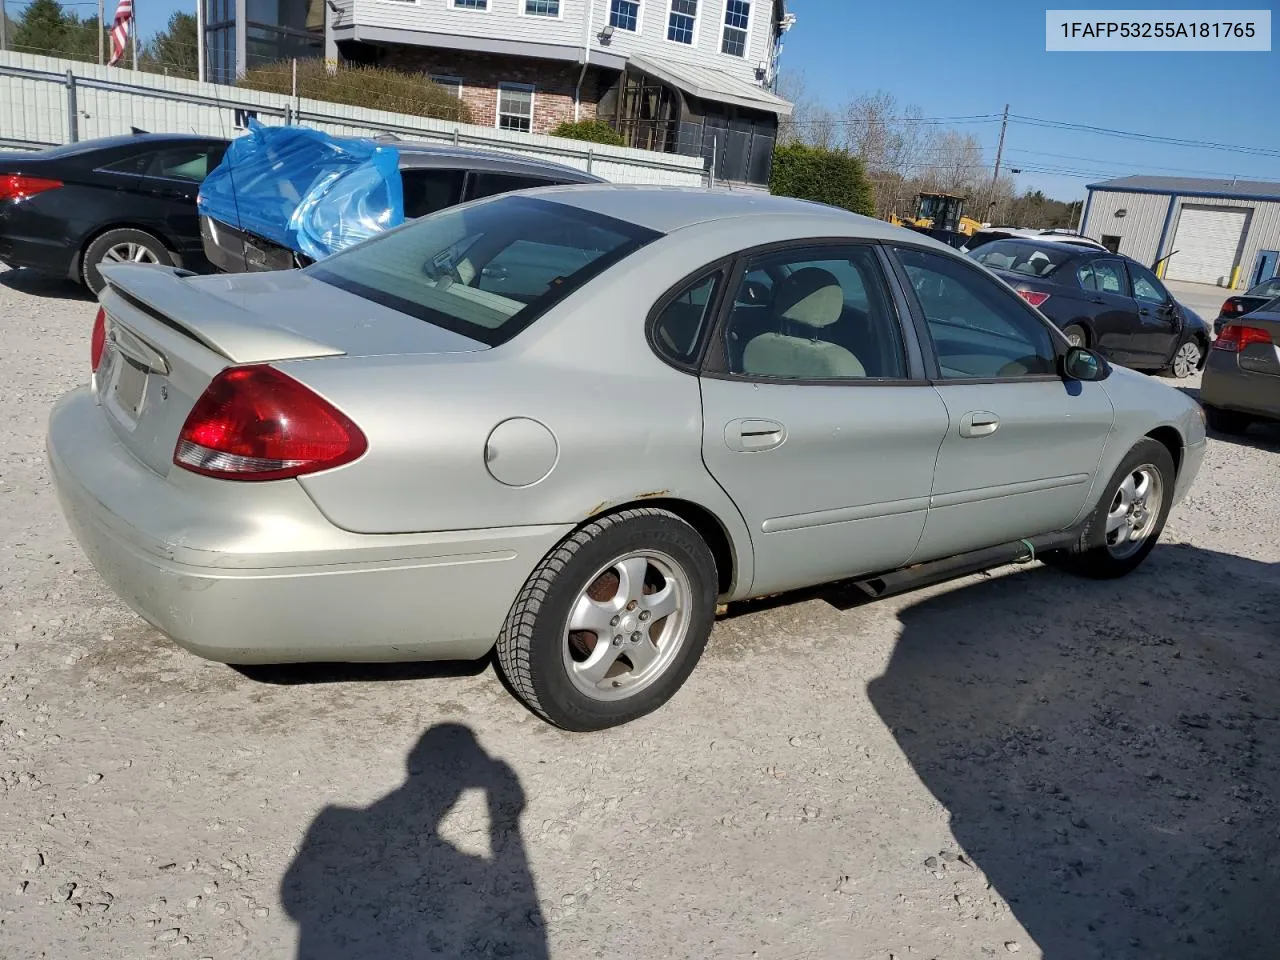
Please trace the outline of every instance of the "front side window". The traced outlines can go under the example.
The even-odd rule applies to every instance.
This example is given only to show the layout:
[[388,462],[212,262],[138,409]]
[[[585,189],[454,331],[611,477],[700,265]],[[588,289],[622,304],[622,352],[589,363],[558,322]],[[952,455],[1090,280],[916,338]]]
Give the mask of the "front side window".
[[745,56],[747,46],[750,15],[750,0],[727,0],[722,45],[722,53],[740,57]]
[[601,272],[659,236],[655,231],[599,214],[535,198],[512,195],[475,205],[450,208],[335,254],[305,269],[307,275],[424,321],[492,346],[505,342]]
[[496,126],[500,129],[527,132],[531,131],[533,115],[533,101],[534,91],[532,86],[519,84],[499,84]]
[[751,260],[739,285],[725,329],[725,348],[728,373],[754,378],[798,380],[903,379],[908,374],[899,324],[874,250],[870,245],[844,244],[770,254]]
[[697,14],[698,0],[671,0],[667,37],[671,41],[692,45],[694,41]]
[[1131,262],[1127,264],[1133,287],[1133,294],[1136,299],[1143,302],[1155,304],[1165,304],[1170,298],[1166,290],[1152,272],[1136,263]]
[[917,302],[926,320],[943,379],[998,379],[1053,375],[1056,371],[1056,353],[1050,331],[1021,300],[988,275],[971,268],[954,257],[911,248],[895,248],[895,254],[907,274]]
[[524,0],[524,11],[526,15],[535,16],[560,17],[560,0]]
[[638,32],[640,4],[639,0],[611,0],[609,23],[617,29],[633,32]]
[[710,320],[710,313],[722,274],[718,272],[691,283],[670,300],[654,320],[652,332],[654,345],[660,354],[678,364],[689,365],[696,361],[701,338]]

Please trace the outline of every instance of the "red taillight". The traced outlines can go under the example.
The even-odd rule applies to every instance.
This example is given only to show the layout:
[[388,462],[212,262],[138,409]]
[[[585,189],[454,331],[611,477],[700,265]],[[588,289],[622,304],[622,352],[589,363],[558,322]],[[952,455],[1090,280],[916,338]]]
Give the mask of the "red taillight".
[[0,200],[22,200],[40,193],[59,188],[63,186],[63,182],[53,179],[34,177],[18,174],[0,175]]
[[1233,299],[1226,300],[1220,309],[1220,313],[1225,314],[1240,313],[1244,311],[1243,305]]
[[100,366],[105,344],[105,323],[106,317],[105,310],[100,307],[97,312],[92,329],[91,340],[91,371],[95,373]]
[[1212,343],[1212,349],[1230,352],[1240,352],[1250,345],[1256,343],[1271,344],[1272,340],[1269,332],[1265,329],[1254,327],[1228,324]]
[[1038,308],[1049,299],[1049,294],[1043,292],[1019,289],[1018,294],[1032,306]]
[[256,365],[226,368],[214,378],[186,418],[174,454],[175,465],[206,476],[235,480],[273,480],[290,478],[347,464],[365,453],[368,441],[358,427],[332,405],[293,378],[269,366]]

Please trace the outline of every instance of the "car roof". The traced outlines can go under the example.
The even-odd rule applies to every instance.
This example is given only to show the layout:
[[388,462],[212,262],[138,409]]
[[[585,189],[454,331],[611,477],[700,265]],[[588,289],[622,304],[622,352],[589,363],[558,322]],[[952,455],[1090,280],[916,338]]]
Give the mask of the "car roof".
[[957,252],[925,235],[825,204],[767,194],[760,191],[739,191],[693,187],[605,184],[592,184],[540,188],[522,192],[528,196],[537,196],[622,220],[663,233],[667,233],[708,222],[759,216],[786,216],[812,221],[807,235],[851,236],[902,241],[907,238]]
[[40,153],[67,155],[74,153],[84,153],[99,149],[111,149],[128,146],[144,146],[156,144],[166,144],[226,142],[224,137],[179,133],[175,134],[157,133],[137,133],[112,136],[79,141],[54,147]]
[[1064,242],[1049,239],[1039,236],[1030,237],[1017,235],[1010,235],[992,241],[977,248],[978,252],[996,244],[1005,242],[1016,243],[1077,256],[1087,256],[1091,254],[1126,259],[1121,255],[1112,253],[1104,248],[1100,249],[1076,243]]
[[451,168],[462,166],[472,169],[539,175],[586,183],[604,182],[602,178],[565,164],[496,151],[419,142],[387,141],[387,145],[394,146],[400,153],[400,168],[407,169]]

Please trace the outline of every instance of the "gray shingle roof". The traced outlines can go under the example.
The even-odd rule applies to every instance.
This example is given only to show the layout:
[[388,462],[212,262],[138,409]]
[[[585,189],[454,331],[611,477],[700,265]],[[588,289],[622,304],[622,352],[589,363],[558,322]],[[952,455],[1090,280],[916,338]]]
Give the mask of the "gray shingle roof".
[[1088,185],[1089,190],[1126,191],[1152,193],[1242,198],[1280,201],[1280,182],[1241,180],[1230,180],[1136,175],[1114,179]]

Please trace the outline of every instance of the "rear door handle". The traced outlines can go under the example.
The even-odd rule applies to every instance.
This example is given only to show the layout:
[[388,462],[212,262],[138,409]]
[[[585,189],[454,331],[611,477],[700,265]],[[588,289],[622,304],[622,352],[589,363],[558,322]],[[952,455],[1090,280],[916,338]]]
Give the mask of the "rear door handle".
[[1089,301],[1095,304],[1103,304],[1106,302],[1104,298],[1100,297],[1092,297]]
[[773,449],[781,445],[785,440],[786,432],[784,425],[773,420],[750,418],[731,421],[727,424],[725,430],[725,442],[730,449],[739,452],[759,452]]
[[1000,420],[995,414],[988,411],[973,411],[964,415],[960,421],[959,432],[962,438],[981,438],[995,433],[999,426]]

